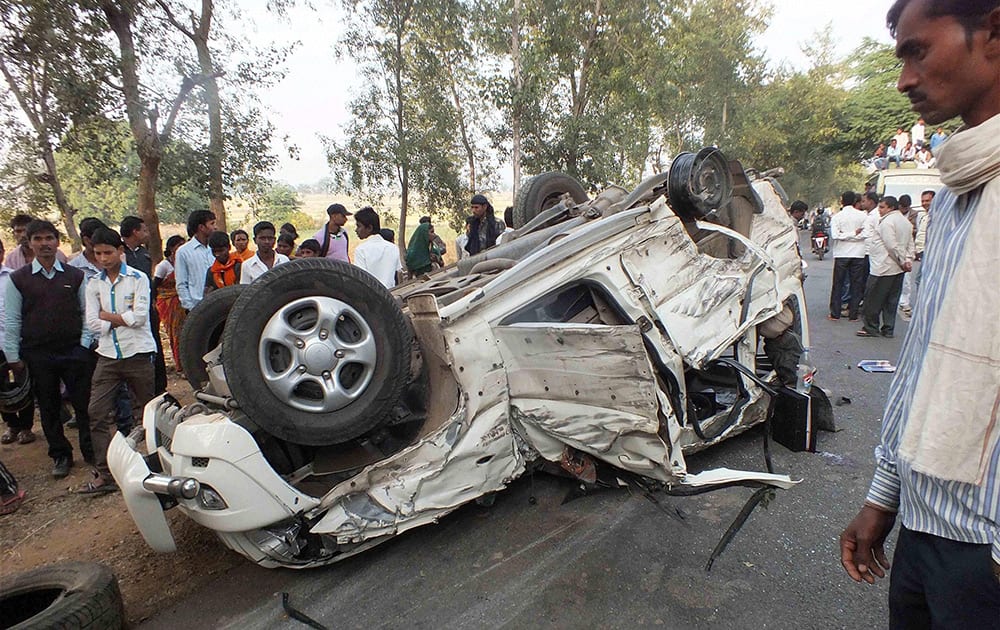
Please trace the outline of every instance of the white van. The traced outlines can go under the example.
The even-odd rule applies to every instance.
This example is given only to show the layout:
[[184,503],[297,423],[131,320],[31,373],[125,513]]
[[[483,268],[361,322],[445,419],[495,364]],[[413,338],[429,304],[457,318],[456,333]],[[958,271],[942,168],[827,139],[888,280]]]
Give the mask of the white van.
[[921,194],[928,189],[936,192],[944,186],[940,179],[940,172],[936,169],[918,169],[898,168],[875,172],[868,180],[867,184],[874,184],[874,191],[881,196],[890,195],[898,199],[901,195],[906,194],[910,196],[914,206],[919,206]]

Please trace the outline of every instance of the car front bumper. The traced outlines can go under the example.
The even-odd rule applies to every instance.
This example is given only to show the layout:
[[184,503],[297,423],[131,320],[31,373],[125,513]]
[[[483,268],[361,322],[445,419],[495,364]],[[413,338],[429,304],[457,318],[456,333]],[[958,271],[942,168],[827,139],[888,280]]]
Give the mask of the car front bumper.
[[108,463],[114,478],[120,488],[129,513],[147,544],[157,552],[172,552],[177,549],[160,500],[155,493],[146,490],[143,486],[143,481],[153,475],[144,458],[124,436],[116,432],[108,449]]
[[[149,456],[143,456],[134,438],[115,434],[108,451],[108,462],[113,476],[120,487],[128,510],[145,540],[154,549],[161,552],[175,552],[176,546],[163,508],[175,505],[192,520],[217,532],[234,533],[248,532],[293,518],[319,505],[319,500],[298,491],[270,467],[250,433],[221,414],[204,412],[178,419],[173,400],[161,395],[146,406],[143,419]],[[217,501],[205,500],[210,493]]]

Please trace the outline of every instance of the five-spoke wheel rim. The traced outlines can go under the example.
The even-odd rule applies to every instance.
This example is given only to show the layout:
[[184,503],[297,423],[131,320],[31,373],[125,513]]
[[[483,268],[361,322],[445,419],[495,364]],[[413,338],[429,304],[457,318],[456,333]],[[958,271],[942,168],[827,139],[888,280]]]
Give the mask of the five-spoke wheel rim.
[[359,312],[344,302],[330,297],[315,296],[297,299],[285,305],[272,315],[263,329],[259,343],[258,362],[266,385],[276,397],[299,410],[318,413],[334,412],[345,407],[362,395],[372,380],[376,368],[377,352],[375,337],[369,324]]

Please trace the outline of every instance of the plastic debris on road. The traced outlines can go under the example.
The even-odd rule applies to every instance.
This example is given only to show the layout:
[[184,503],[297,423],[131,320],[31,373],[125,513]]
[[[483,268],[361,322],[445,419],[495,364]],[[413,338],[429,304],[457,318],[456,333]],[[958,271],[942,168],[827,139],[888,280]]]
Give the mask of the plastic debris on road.
[[869,373],[878,372],[882,373],[886,372],[890,373],[896,371],[896,366],[892,365],[890,361],[886,360],[863,360],[858,363],[857,367]]

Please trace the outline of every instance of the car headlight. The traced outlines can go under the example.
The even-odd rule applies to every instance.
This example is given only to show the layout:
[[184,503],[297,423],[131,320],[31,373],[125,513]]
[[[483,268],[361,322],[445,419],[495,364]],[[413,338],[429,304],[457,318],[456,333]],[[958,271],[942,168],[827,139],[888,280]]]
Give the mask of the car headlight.
[[677,155],[672,162],[669,170],[667,195],[671,207],[677,215],[684,219],[694,219],[701,218],[729,202],[733,189],[733,180],[727,159],[716,147],[706,147],[697,153],[683,152]]

